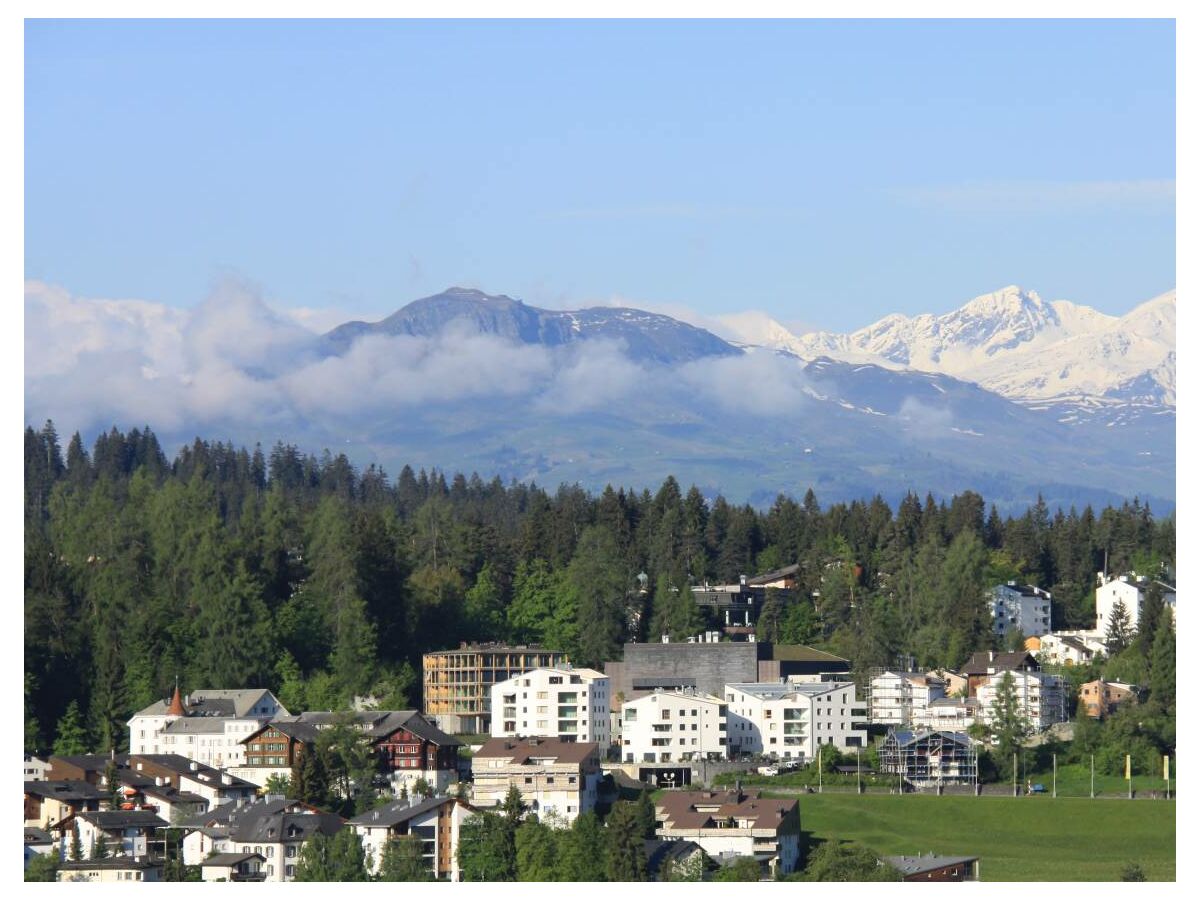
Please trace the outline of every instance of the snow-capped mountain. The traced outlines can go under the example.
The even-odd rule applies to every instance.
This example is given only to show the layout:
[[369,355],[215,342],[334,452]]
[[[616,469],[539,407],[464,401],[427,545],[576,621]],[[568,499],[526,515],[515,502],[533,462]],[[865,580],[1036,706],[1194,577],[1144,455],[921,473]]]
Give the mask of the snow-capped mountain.
[[848,335],[820,332],[794,336],[778,323],[728,317],[724,321],[745,340],[813,359],[823,356],[844,361],[946,374],[975,383],[1017,401],[1070,401],[1089,397],[1173,407],[1175,403],[1175,290],[1162,295],[1117,318],[1065,300],[1046,302],[1036,292],[1012,286],[973,299],[958,310],[942,315],[891,315]]

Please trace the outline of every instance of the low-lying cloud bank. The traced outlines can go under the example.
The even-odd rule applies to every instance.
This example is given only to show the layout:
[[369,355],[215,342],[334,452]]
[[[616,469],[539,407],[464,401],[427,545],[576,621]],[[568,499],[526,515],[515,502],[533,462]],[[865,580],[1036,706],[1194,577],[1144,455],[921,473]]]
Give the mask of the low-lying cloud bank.
[[453,326],[435,338],[366,336],[342,356],[326,355],[318,336],[288,315],[271,310],[252,286],[229,280],[191,311],[145,301],[80,298],[52,285],[28,281],[25,290],[25,402],[27,423],[35,424],[52,417],[62,433],[145,423],[163,434],[243,434],[250,430],[293,441],[314,433],[337,434],[394,427],[414,412],[466,402],[493,401],[540,415],[569,415],[606,411],[624,412],[648,394],[733,413],[778,414],[796,410],[805,403],[803,372],[797,362],[766,353],[698,361],[670,369],[645,367],[627,357],[621,344],[594,340],[557,348],[519,344]]

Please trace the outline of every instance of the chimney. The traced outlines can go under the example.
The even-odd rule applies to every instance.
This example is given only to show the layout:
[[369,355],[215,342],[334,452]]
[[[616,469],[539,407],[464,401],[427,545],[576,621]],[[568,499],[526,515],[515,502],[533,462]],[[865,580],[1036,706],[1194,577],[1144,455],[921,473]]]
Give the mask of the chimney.
[[189,765],[190,770],[194,772],[198,771],[199,765],[197,761],[191,761]]

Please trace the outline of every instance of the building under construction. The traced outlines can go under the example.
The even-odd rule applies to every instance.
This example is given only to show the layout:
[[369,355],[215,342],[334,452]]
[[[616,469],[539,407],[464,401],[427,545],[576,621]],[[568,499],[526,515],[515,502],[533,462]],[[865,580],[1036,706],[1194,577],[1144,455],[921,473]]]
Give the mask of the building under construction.
[[891,729],[879,749],[880,771],[901,777],[905,784],[917,790],[921,790],[949,785],[974,785],[978,783],[977,755],[974,743],[966,733],[928,730],[901,730]]

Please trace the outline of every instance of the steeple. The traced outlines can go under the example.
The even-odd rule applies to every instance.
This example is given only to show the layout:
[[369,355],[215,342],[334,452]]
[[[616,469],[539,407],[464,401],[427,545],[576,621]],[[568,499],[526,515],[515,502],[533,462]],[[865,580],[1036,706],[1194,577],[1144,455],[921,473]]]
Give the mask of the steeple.
[[183,705],[178,683],[178,678],[176,678],[176,682],[172,699],[166,711],[167,715],[182,717],[186,715]]

